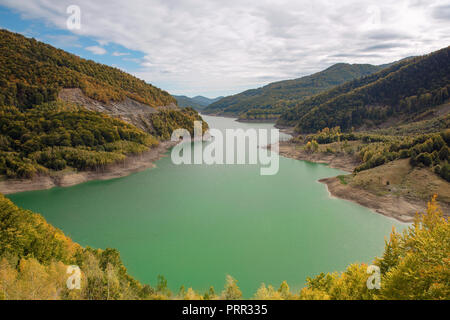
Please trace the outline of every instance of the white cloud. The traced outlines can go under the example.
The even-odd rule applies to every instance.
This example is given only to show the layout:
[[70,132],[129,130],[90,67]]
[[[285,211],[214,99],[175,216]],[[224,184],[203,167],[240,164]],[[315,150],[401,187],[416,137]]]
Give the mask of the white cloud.
[[130,55],[130,53],[127,53],[119,52],[116,51],[112,53],[112,55],[117,57]]
[[91,52],[96,55],[102,55],[106,54],[107,51],[103,48],[98,46],[89,46],[91,47],[86,47],[85,49]]
[[447,13],[448,0],[365,0],[318,0],[314,1],[298,0],[178,0],[111,0],[107,2],[84,0],[32,0],[26,1],[0,0],[4,4],[18,10],[27,18],[39,18],[65,29],[67,15],[64,9],[72,3],[81,7],[81,29],[73,32],[82,35],[91,36],[101,43],[117,43],[131,50],[143,52],[145,57],[140,61],[141,68],[136,75],[175,94],[183,93],[189,95],[202,94],[211,96],[215,94],[237,92],[247,88],[260,86],[272,81],[297,77],[319,71],[337,62],[382,64],[409,56],[427,53],[450,45],[450,19]]

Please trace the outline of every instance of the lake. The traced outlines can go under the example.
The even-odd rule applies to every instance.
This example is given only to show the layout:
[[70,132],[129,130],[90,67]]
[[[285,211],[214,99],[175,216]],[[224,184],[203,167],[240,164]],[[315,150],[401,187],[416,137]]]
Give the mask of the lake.
[[[355,262],[369,263],[383,252],[384,240],[389,234],[393,225],[400,229],[406,226],[354,203],[330,197],[325,185],[316,181],[322,178],[339,175],[344,172],[322,165],[280,157],[279,174],[261,177],[259,165],[174,165],[169,155],[156,162],[156,167],[122,178],[106,181],[93,181],[71,187],[21,193],[7,196],[21,207],[41,213],[50,223],[59,228],[81,245],[102,248],[117,248],[130,274],[142,282],[155,285],[157,275],[165,275],[171,289],[177,292],[181,285],[203,291],[214,285],[216,292],[221,292],[227,273],[236,278],[245,298],[251,298],[262,282],[278,287],[285,279],[294,290],[304,286],[307,277],[323,272],[342,271],[349,264]],[[230,118],[203,116],[211,128],[272,128],[273,124],[239,123]]]

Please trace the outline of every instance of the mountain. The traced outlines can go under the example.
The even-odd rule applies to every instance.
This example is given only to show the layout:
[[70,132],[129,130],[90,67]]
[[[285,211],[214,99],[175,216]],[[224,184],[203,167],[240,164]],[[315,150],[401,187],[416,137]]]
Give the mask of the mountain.
[[60,88],[80,88],[86,96],[102,102],[122,101],[127,97],[153,107],[168,105],[177,102],[170,94],[118,69],[84,59],[36,40],[27,38],[21,35],[4,30],[0,30],[0,46],[1,50],[0,61],[0,104],[24,106],[54,100]]
[[388,123],[393,124],[401,122],[405,123],[432,115],[434,108],[448,101],[450,89],[450,46],[431,54],[402,61],[374,74],[355,80],[351,81],[303,101],[283,113],[278,121],[279,125],[296,126],[299,132],[315,132],[326,127],[340,126],[344,130],[365,126],[369,127]]
[[297,79],[275,82],[260,88],[245,91],[235,95],[226,97],[212,104],[203,111],[208,114],[238,115],[243,119],[251,120],[256,119],[272,119],[276,118],[288,107],[300,101],[338,85],[354,79],[369,75],[382,69],[384,67],[365,64],[350,64],[340,63],[332,66],[323,71]]
[[209,98],[202,96],[197,96],[192,98],[193,101],[196,102],[201,105],[206,106],[207,106],[223,98],[223,96],[218,97],[214,98]]
[[211,104],[223,98],[222,96],[220,97],[215,98],[211,99],[203,96],[197,96],[192,98],[185,96],[178,96],[174,95],[177,101],[179,107],[191,107],[197,110],[202,110],[204,109]]
[[197,112],[190,108],[181,110],[175,105],[176,101],[170,94],[118,69],[90,61],[43,43],[6,30],[0,30],[0,178],[31,178],[36,175],[51,175],[52,171],[71,170],[93,170],[104,169],[106,165],[122,161],[129,155],[141,153],[159,144],[159,141],[169,139],[172,131],[178,128],[184,128],[193,131],[193,121],[201,119]]

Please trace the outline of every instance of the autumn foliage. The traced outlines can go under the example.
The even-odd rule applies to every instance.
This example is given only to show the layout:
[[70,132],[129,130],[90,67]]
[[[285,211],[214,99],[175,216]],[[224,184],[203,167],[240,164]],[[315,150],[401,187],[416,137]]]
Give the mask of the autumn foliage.
[[[113,249],[104,250],[81,247],[68,238],[59,230],[48,224],[40,215],[16,207],[11,201],[0,195],[0,299],[171,299],[204,300],[215,299],[234,300],[243,299],[236,279],[227,276],[223,292],[216,294],[212,286],[206,293],[200,293],[190,288],[182,288],[176,293],[169,291],[166,278],[159,276],[157,283],[153,286],[141,284],[130,276],[122,262],[118,251]],[[262,284],[253,297],[260,300],[328,299],[336,300],[385,299],[450,299],[450,227],[448,222],[434,197],[429,203],[426,212],[417,216],[413,225],[402,233],[397,233],[394,229],[386,243],[384,254],[373,262],[380,268],[381,288],[369,290],[366,283],[369,277],[367,264],[352,264],[342,273],[321,274],[313,278],[308,278],[305,287],[297,292],[292,291],[287,283],[283,282],[278,288],[268,285]],[[82,271],[82,282],[80,290],[68,290],[66,286],[67,275],[66,271],[69,264],[79,265]]]

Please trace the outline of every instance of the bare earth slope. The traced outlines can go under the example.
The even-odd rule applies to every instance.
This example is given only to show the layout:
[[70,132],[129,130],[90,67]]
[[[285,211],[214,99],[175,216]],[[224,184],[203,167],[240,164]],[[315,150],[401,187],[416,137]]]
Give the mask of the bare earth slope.
[[95,111],[107,114],[113,117],[119,118],[149,133],[149,128],[152,128],[151,116],[159,112],[158,109],[179,109],[176,105],[172,104],[168,106],[162,106],[157,109],[127,97],[122,101],[117,102],[113,101],[106,103],[98,101],[88,97],[78,88],[68,88],[64,89],[61,89],[58,95],[58,98],[63,101],[78,104],[92,111]]
[[[411,222],[417,212],[423,211],[432,195],[438,194],[438,200],[443,210],[445,216],[449,216],[450,210],[450,184],[429,170],[424,168],[412,167],[409,163],[409,159],[401,159],[355,174],[321,179],[320,182],[326,184],[331,195],[358,203],[386,216],[391,217],[403,222]],[[299,145],[283,141],[280,145],[280,154],[286,157],[320,163],[327,163],[332,167],[351,172],[359,163],[358,159],[349,155],[320,153],[308,153]]]

